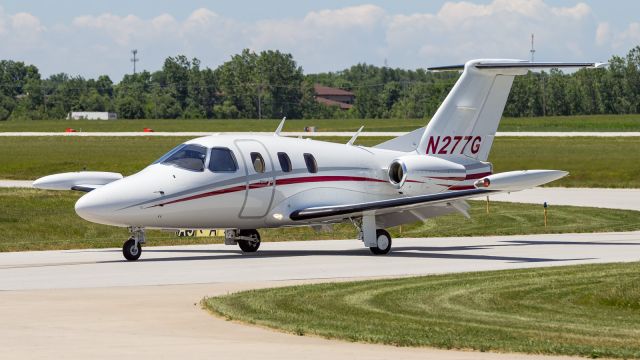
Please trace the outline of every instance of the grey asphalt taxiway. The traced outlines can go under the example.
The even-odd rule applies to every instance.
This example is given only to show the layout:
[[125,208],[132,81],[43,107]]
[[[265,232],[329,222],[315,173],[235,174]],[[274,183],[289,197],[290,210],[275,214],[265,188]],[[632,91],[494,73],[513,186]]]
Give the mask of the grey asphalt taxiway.
[[293,358],[331,359],[362,358],[520,359],[541,358],[536,355],[497,354],[360,344],[291,335],[223,320],[207,313],[198,304],[201,298],[246,289],[305,283],[400,276],[592,263],[637,261],[640,257],[640,232],[621,233],[506,236],[493,237],[395,239],[393,252],[387,256],[373,256],[356,240],[263,243],[259,253],[251,255],[242,254],[236,247],[213,245],[146,247],[138,262],[124,262],[119,249],[105,249],[4,253],[0,254],[0,348],[5,358],[248,358],[284,359]]

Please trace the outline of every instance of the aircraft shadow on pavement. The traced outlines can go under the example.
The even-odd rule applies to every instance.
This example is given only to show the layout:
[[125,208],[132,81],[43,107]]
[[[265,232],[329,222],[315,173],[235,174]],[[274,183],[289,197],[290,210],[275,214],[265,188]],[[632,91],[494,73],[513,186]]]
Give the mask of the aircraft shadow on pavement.
[[[442,247],[416,246],[397,246],[385,257],[398,258],[451,259],[500,261],[522,263],[575,261],[584,260],[592,260],[596,258],[552,258],[517,256],[454,253],[462,251],[488,250],[494,248],[545,245],[631,245],[640,246],[640,243],[575,242],[561,241],[503,241],[504,244],[496,244]],[[236,259],[245,258],[251,259],[258,258],[276,258],[310,256],[336,256],[369,257],[374,256],[365,248],[360,249],[338,250],[275,250],[263,249],[256,253],[250,254],[243,254],[240,250],[194,249],[159,249],[147,248],[143,252],[155,254],[163,253],[179,255],[178,256],[158,258],[144,258],[138,261],[143,262],[159,262]],[[105,261],[101,263],[121,262],[125,260]],[[116,252],[118,250],[105,250]]]

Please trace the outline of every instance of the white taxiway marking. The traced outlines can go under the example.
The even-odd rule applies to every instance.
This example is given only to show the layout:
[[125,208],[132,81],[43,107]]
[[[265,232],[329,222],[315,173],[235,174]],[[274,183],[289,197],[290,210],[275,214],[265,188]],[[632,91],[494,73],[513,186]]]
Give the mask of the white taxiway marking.
[[31,188],[33,183],[33,181],[29,180],[0,180],[0,188]]

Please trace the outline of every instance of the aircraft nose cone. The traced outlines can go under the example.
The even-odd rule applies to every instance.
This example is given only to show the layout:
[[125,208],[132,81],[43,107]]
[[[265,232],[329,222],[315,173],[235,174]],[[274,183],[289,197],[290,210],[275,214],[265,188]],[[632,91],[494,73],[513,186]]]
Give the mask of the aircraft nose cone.
[[80,198],[75,205],[75,211],[80,217],[88,221],[96,223],[111,225],[113,224],[114,209],[109,199],[104,197],[99,191],[93,190]]
[[98,201],[96,196],[92,196],[91,191],[83,196],[76,202],[75,206],[75,210],[78,216],[86,220],[90,221],[94,221],[95,218],[100,215],[100,202]]

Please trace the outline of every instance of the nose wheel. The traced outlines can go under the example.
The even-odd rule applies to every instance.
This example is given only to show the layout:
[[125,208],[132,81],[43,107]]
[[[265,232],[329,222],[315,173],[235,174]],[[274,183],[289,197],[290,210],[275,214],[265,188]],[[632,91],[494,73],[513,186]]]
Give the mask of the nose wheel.
[[131,236],[123,245],[122,251],[124,256],[126,260],[130,261],[134,261],[139,259],[141,255],[142,251],[142,246],[145,242],[145,233],[143,228],[139,227],[130,227],[129,229]]
[[258,231],[253,229],[248,230],[240,230],[238,234],[237,242],[240,248],[243,252],[248,253],[256,252],[260,246],[261,241],[260,236]]
[[135,241],[135,239],[131,238],[125,242],[123,246],[123,254],[126,260],[131,261],[133,261],[138,260],[141,255],[142,251],[142,247],[140,243]]

